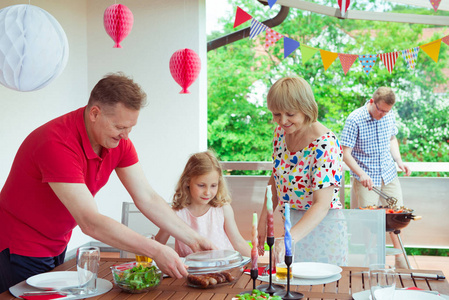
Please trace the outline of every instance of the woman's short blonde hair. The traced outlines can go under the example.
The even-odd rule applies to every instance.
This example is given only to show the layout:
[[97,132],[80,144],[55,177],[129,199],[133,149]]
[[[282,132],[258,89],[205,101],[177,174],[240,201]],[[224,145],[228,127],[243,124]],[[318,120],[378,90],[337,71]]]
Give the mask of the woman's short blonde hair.
[[227,186],[225,181],[220,163],[212,151],[204,151],[206,152],[201,152],[191,155],[177,184],[172,205],[173,209],[179,210],[187,206],[191,203],[191,196],[189,188],[190,182],[192,178],[210,173],[214,171],[218,172],[219,176],[218,189],[216,196],[208,203],[214,207],[219,207],[231,202]]
[[267,107],[272,112],[295,112],[300,111],[306,116],[305,122],[307,126],[317,121],[318,113],[318,107],[314,97],[313,91],[307,81],[299,77],[285,77],[278,80],[270,89],[267,96]]

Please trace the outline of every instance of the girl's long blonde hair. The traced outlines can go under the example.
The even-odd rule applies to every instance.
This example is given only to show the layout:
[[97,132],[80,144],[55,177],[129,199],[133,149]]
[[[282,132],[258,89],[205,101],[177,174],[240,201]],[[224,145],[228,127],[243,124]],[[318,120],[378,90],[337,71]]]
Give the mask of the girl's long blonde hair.
[[214,207],[219,207],[231,202],[231,200],[226,183],[223,177],[221,165],[215,155],[210,151],[195,153],[189,159],[177,184],[172,205],[173,209],[179,210],[191,204],[191,196],[189,188],[190,181],[194,177],[204,175],[213,171],[217,171],[219,175],[218,190],[215,198],[210,201],[209,204]]

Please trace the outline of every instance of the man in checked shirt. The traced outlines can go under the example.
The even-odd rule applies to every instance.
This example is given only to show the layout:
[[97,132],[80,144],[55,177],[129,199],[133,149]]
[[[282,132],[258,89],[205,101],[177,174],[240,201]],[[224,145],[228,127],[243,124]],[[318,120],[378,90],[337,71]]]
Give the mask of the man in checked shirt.
[[[352,112],[347,118],[340,141],[343,148],[343,160],[351,171],[351,207],[364,207],[370,205],[387,205],[385,200],[372,190],[374,186],[378,188],[388,195],[398,200],[397,206],[403,206],[401,186],[397,176],[396,163],[406,176],[410,175],[411,171],[402,161],[396,136],[398,130],[395,125],[395,115],[391,110],[395,103],[395,93],[388,87],[379,87],[374,93],[372,98],[363,106]],[[405,261],[399,253],[396,257],[396,268],[406,268]],[[397,236],[391,232],[390,237],[395,248],[401,249]]]

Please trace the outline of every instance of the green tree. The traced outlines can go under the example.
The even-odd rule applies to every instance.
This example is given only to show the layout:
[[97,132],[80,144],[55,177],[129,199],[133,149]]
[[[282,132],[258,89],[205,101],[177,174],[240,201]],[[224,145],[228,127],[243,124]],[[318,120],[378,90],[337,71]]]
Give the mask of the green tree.
[[[434,62],[428,55],[420,51],[415,69],[409,69],[400,54],[392,74],[388,72],[379,58],[368,76],[362,69],[357,60],[345,76],[338,57],[328,69],[324,70],[319,50],[311,59],[304,63],[299,49],[284,59],[282,41],[263,51],[264,33],[256,39],[247,38],[208,53],[208,94],[209,146],[217,151],[221,160],[251,161],[270,160],[272,135],[274,126],[265,102],[250,101],[255,90],[263,93],[264,100],[268,89],[279,78],[289,75],[297,75],[305,78],[312,86],[319,108],[319,121],[339,135],[350,112],[364,104],[379,86],[391,86],[399,98],[395,108],[400,129],[401,152],[405,154],[405,160],[422,161],[449,161],[449,134],[446,128],[449,107],[447,95],[433,93],[438,86],[446,84],[447,79],[442,70],[448,63],[447,45],[442,44],[438,63]],[[291,8],[288,18],[274,30],[306,45],[333,52],[352,54],[375,54],[403,50],[418,46],[442,37],[442,32],[437,33],[424,42],[419,39],[427,25],[394,23],[354,20],[342,20]],[[276,6],[271,10],[266,6],[246,0],[233,1],[234,7],[239,6],[259,21],[270,18],[277,13]],[[223,19],[224,33],[213,33],[211,38],[235,31],[233,27],[235,14]],[[351,9],[375,9],[374,1],[351,3]],[[398,12],[410,12],[417,11],[407,7],[397,6],[386,9]],[[239,27],[249,26],[249,22]]]

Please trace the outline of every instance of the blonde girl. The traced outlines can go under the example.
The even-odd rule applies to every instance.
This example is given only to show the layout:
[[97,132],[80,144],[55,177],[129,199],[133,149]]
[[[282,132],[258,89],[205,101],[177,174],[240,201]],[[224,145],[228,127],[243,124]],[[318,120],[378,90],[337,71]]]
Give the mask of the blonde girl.
[[[219,249],[226,249],[237,250],[243,255],[249,257],[251,249],[247,242],[242,237],[235,222],[233,209],[230,205],[231,201],[226,184],[222,174],[222,169],[215,155],[209,151],[193,154],[189,159],[177,184],[175,193],[173,199],[172,208],[180,218],[201,235],[207,238]],[[193,252],[187,245],[176,239],[175,242],[175,250],[182,258]],[[161,229],[155,239],[161,243],[165,244],[169,238],[169,234],[165,231]]]

